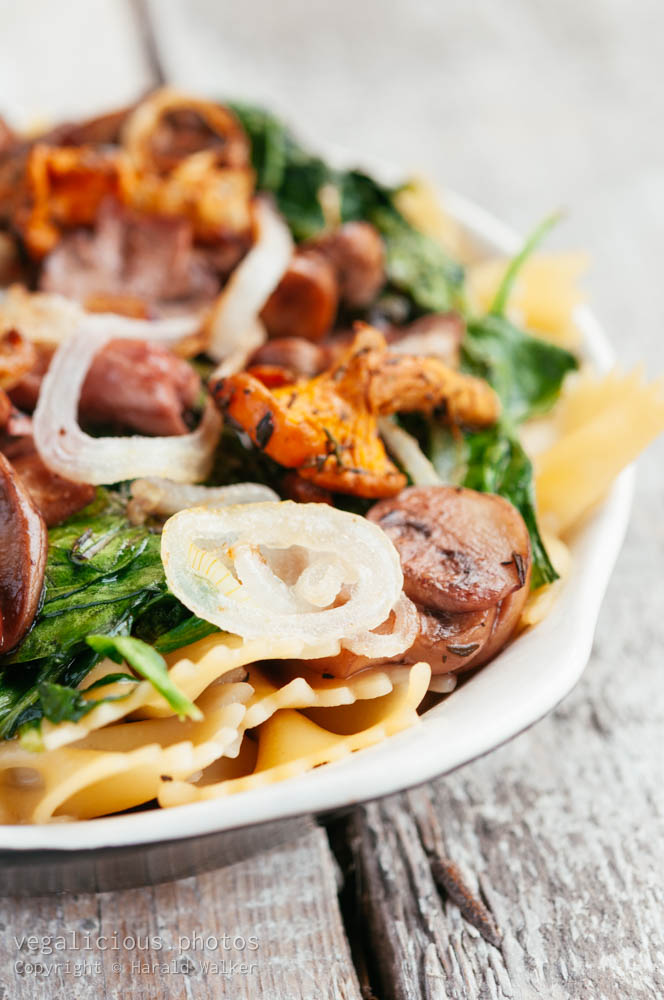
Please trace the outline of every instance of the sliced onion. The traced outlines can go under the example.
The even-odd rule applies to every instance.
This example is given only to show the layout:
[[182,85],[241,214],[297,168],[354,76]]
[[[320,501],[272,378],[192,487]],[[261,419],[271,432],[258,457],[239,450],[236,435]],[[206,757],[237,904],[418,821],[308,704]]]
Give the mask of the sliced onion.
[[278,576],[257,547],[249,543],[234,543],[232,547],[234,569],[242,588],[243,595],[256,604],[264,604],[270,607],[271,611],[283,614],[287,614],[312,610],[312,606],[300,598],[296,591],[291,590],[288,584]]
[[191,328],[191,317],[176,317],[152,322],[105,314],[85,316],[74,334],[57,349],[43,382],[33,420],[34,442],[44,464],[69,480],[94,484],[111,483],[146,475],[167,477],[179,482],[194,482],[205,478],[210,469],[214,450],[221,432],[221,419],[212,401],[208,401],[198,428],[190,434],[168,437],[149,437],[137,436],[92,438],[79,427],[77,415],[79,398],[86,375],[96,354],[112,339],[132,337],[168,342],[181,339]]
[[414,485],[420,486],[439,485],[443,482],[437,473],[433,465],[422,451],[419,444],[415,438],[394,422],[391,418],[384,417],[379,419],[379,431],[390,453],[399,463]]
[[351,651],[359,655],[370,657],[374,659],[387,658],[395,656],[409,648],[413,643],[418,633],[419,625],[419,617],[415,606],[406,595],[402,594],[394,607],[395,619],[391,633],[382,634],[370,631],[346,641],[344,645]]
[[0,296],[0,325],[3,331],[14,327],[30,341],[54,347],[68,338],[81,321],[85,314],[83,309],[75,302],[57,294],[30,292],[21,285],[13,285]]
[[31,292],[20,285],[13,285],[5,292],[0,294],[0,329],[17,328],[28,340],[46,345],[57,346],[70,338],[83,325],[105,329],[111,322],[113,326],[113,337],[126,337],[172,343],[176,343],[198,332],[202,322],[202,314],[196,313],[156,320],[142,320],[111,313],[88,313],[76,302],[56,293]]
[[177,483],[170,479],[154,477],[135,479],[131,486],[132,499],[128,507],[128,514],[135,523],[150,515],[169,516],[189,507],[200,506],[222,506],[279,500],[278,494],[269,487],[259,483],[247,482],[218,487],[214,487]]
[[[192,612],[225,630],[247,638],[277,636],[300,639],[312,647],[331,640],[345,645],[386,621],[402,593],[403,578],[397,551],[384,533],[365,518],[322,504],[298,504],[287,501],[212,509],[194,508],[177,513],[165,524],[162,536],[162,558],[169,588]],[[306,580],[298,589],[298,582],[309,566],[327,561],[338,586],[328,588],[329,606],[323,609],[303,599],[312,582]],[[285,570],[287,550],[291,550],[298,575],[294,580]],[[275,579],[266,587],[267,573],[256,570],[260,559]],[[247,553],[252,549],[254,558],[247,573]],[[279,557],[271,561],[271,552]]]
[[296,595],[312,607],[324,608],[331,605],[341,590],[344,583],[344,567],[340,560],[321,559],[311,563],[303,569],[296,582],[294,589]]
[[228,109],[214,102],[191,96],[172,87],[163,87],[154,91],[138,104],[125,123],[122,135],[123,144],[136,166],[143,170],[153,169],[151,142],[162,118],[171,112],[181,110],[192,111],[199,115],[213,133],[221,137],[223,141],[222,149],[224,158],[229,166],[244,166],[249,160],[248,139],[237,119]]
[[213,308],[209,322],[210,340],[207,351],[217,362],[244,348],[247,337],[255,337],[259,315],[265,303],[278,284],[289,265],[293,249],[293,242],[286,223],[268,201],[260,198],[255,201],[255,218],[256,240],[252,248],[233,272]]
[[217,366],[210,375],[208,381],[211,385],[220,380],[228,377],[244,370],[249,359],[259,347],[263,346],[267,340],[267,331],[261,320],[257,316],[247,330],[240,346],[234,348]]

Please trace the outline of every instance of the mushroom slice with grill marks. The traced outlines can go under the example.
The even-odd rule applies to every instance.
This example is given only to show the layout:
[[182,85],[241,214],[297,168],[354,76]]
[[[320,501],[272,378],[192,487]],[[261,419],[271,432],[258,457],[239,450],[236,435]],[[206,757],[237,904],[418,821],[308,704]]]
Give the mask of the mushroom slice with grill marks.
[[529,591],[532,558],[528,531],[519,512],[505,498],[454,487],[436,486],[407,489],[393,499],[376,504],[367,515],[388,533],[399,553],[404,575],[404,591],[417,603],[420,619],[419,633],[414,643],[402,659],[406,662],[425,660],[430,663],[433,673],[463,672],[486,663],[504,646],[516,628]]
[[496,605],[514,591],[524,586],[530,561],[530,542],[526,525],[516,508],[502,497],[459,487],[436,486],[408,488],[394,498],[374,506],[368,516],[385,530],[399,551],[404,571],[404,588],[409,597],[423,607],[442,612],[466,612],[482,610]]
[[38,607],[43,585],[47,550],[47,533],[45,524],[22,481],[5,456],[0,453],[0,549],[2,556],[0,563],[0,652],[6,652],[15,646],[32,625]]
[[500,410],[494,391],[484,381],[455,371],[434,358],[391,354],[380,331],[359,323],[354,341],[328,369],[317,377],[270,389],[246,372],[212,383],[211,390],[220,408],[269,456],[286,468],[297,468],[299,475],[325,489],[372,498],[395,496],[407,481],[387,457],[378,429],[378,417],[400,411],[425,411],[444,407],[450,421],[482,426],[494,422]]

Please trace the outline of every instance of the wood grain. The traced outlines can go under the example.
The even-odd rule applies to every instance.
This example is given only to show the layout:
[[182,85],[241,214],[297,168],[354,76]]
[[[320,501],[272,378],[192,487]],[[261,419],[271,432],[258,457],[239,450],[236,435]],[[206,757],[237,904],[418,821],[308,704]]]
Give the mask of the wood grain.
[[[359,1000],[360,993],[338,910],[336,871],[325,833],[310,823],[301,838],[292,844],[266,851],[261,856],[214,873],[156,887],[90,896],[69,896],[0,901],[0,1000],[143,1000],[193,998],[200,1000],[253,1000],[262,996],[274,1000]],[[56,950],[58,937],[65,943],[64,950]]]

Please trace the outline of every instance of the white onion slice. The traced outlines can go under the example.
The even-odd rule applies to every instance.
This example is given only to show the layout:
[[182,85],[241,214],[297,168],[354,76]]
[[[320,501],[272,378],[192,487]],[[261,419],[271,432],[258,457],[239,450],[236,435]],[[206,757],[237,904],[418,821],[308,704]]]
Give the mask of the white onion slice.
[[278,494],[269,487],[259,483],[248,482],[216,487],[178,483],[172,480],[158,477],[135,479],[131,486],[132,499],[128,506],[128,514],[135,523],[150,515],[169,516],[189,507],[198,506],[221,506],[279,500]]
[[214,450],[221,432],[221,418],[212,401],[208,401],[198,428],[190,434],[167,437],[130,436],[93,438],[80,429],[77,416],[78,402],[84,381],[95,355],[112,339],[132,337],[168,342],[180,339],[191,331],[192,317],[177,317],[151,322],[106,314],[86,315],[73,335],[58,348],[43,381],[33,420],[34,441],[41,458],[49,468],[70,480],[95,484],[111,483],[146,475],[162,476],[181,482],[194,482],[205,478],[210,469]]
[[379,431],[390,453],[399,463],[410,478],[413,484],[418,486],[441,485],[443,481],[438,475],[433,465],[422,451],[416,439],[388,417],[381,417],[379,421]]
[[21,285],[13,285],[0,295],[0,326],[3,330],[15,328],[28,340],[48,346],[55,346],[70,336],[85,314],[82,308],[75,302],[60,295],[40,292],[30,292]]
[[210,385],[214,383],[244,370],[252,354],[267,341],[267,332],[261,320],[257,316],[244,335],[242,344],[232,350],[211,373],[208,380]]
[[232,549],[235,572],[242,586],[242,595],[238,594],[238,599],[242,598],[257,604],[267,604],[272,611],[285,614],[312,610],[312,606],[298,598],[288,585],[278,576],[257,547],[248,543],[234,543]]
[[304,568],[296,582],[294,589],[296,596],[313,607],[324,608],[332,604],[341,590],[345,582],[343,564],[337,560],[321,560],[312,562]]
[[247,338],[255,339],[258,317],[265,303],[278,284],[289,265],[293,249],[293,242],[286,223],[268,201],[258,198],[255,204],[256,241],[251,249],[235,269],[213,307],[209,321],[210,337],[207,351],[214,360],[221,361],[246,346]]
[[413,644],[418,633],[419,623],[419,617],[415,606],[405,594],[401,595],[394,608],[395,618],[392,632],[381,634],[370,631],[347,640],[344,644],[349,650],[357,654],[377,659],[395,656],[407,649]]
[[[220,508],[193,508],[176,513],[165,525],[162,537],[162,558],[169,588],[192,612],[225,630],[247,638],[277,636],[302,639],[310,646],[333,640],[343,645],[385,622],[402,593],[403,578],[398,553],[384,531],[364,518],[323,504],[298,504],[287,501]],[[241,577],[248,547],[252,548],[269,562],[270,551],[296,550],[298,561],[307,553],[310,564],[328,561],[339,585],[337,593],[326,609],[303,609],[303,594],[297,592],[298,579],[291,584],[278,577],[279,607],[275,606],[273,588],[261,589],[251,573]],[[276,558],[269,567],[273,574],[285,562]],[[304,564],[299,575],[308,569]]]
[[30,341],[54,347],[66,341],[82,324],[104,328],[112,321],[114,337],[124,337],[155,340],[162,342],[174,343],[196,334],[202,325],[202,315],[198,313],[156,320],[142,320],[111,313],[96,314],[87,312],[75,301],[55,293],[31,292],[20,285],[13,285],[5,292],[0,293],[0,328],[4,330],[15,327]]

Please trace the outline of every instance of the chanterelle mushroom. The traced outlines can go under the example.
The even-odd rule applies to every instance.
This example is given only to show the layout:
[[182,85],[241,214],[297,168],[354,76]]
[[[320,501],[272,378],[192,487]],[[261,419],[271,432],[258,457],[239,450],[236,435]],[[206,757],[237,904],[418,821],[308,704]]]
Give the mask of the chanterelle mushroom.
[[322,374],[271,390],[247,372],[234,375],[210,387],[219,406],[266,454],[285,467],[297,469],[300,476],[328,490],[372,498],[394,496],[407,482],[388,457],[378,431],[378,417],[401,411],[430,411],[441,407],[451,423],[478,426],[493,424],[499,413],[499,401],[485,381],[457,372],[435,358],[403,355],[390,352],[381,332],[365,324],[358,324],[356,336],[347,350]]

